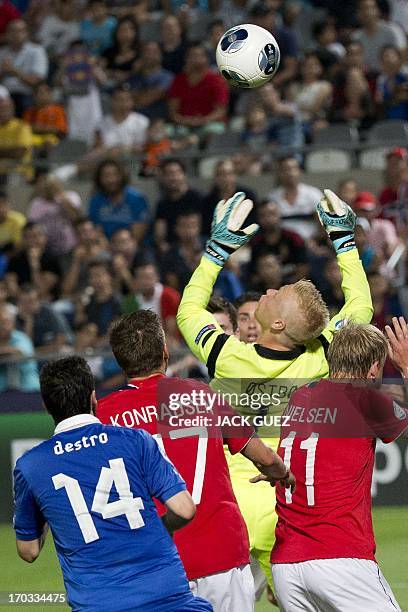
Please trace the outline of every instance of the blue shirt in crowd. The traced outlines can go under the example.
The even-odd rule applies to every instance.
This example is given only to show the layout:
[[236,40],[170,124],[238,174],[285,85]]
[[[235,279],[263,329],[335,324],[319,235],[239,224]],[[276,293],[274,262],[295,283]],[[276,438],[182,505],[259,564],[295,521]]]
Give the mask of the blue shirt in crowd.
[[119,229],[129,228],[135,223],[147,223],[149,219],[149,211],[147,202],[144,196],[136,189],[130,186],[124,187],[122,199],[119,203],[113,203],[105,193],[99,192],[92,197],[89,204],[89,216],[95,225],[101,226],[105,235],[110,239],[114,232]]
[[84,19],[80,25],[80,37],[94,55],[100,55],[113,44],[113,36],[117,22],[116,18],[109,15],[102,24],[95,24],[91,19]]
[[378,79],[377,86],[382,94],[385,108],[386,118],[392,120],[408,120],[408,75],[399,72],[392,80],[381,74]]
[[[39,391],[39,381],[37,363],[34,359],[29,360],[20,362],[0,364],[0,392],[12,389],[28,392]],[[11,334],[9,345],[19,350],[22,356],[30,357],[34,355],[34,350],[33,345],[29,337],[24,333],[20,331],[14,330]]]
[[[136,73],[128,80],[128,84],[132,91],[139,91],[149,89],[160,89],[164,91],[168,90],[173,80],[174,76],[170,71],[161,68],[150,74],[144,75],[140,73]],[[138,108],[138,112],[142,113],[151,119],[162,118],[167,116],[167,102],[164,98],[142,108]]]

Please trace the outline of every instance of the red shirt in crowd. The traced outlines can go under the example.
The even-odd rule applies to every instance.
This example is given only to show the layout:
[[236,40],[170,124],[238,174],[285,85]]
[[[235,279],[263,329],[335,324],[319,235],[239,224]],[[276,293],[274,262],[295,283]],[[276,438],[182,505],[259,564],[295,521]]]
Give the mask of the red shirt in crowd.
[[160,297],[160,317],[164,323],[169,317],[176,317],[178,308],[180,301],[180,294],[176,290],[171,287],[167,286],[163,286],[163,290]]
[[0,3],[0,35],[5,33],[9,23],[12,21],[20,18],[21,14],[13,4],[10,0],[2,0]]
[[407,218],[407,214],[406,209],[408,205],[408,181],[404,182],[402,182],[398,190],[388,186],[385,186],[380,193],[379,200],[381,207],[380,217],[390,219],[399,230],[400,225],[406,222]]
[[228,103],[229,94],[227,85],[221,76],[208,70],[202,79],[196,84],[190,84],[187,74],[183,72],[177,75],[174,79],[168,93],[168,99],[179,99],[179,106],[177,112],[184,116],[206,116],[212,113],[217,107],[222,106],[226,107]]
[[[173,536],[189,580],[229,570],[249,563],[249,541],[246,527],[233,492],[223,448],[223,435],[228,436],[228,430],[221,427],[200,425],[186,426],[180,421],[174,424],[160,414],[164,405],[171,407],[168,399],[175,393],[191,394],[192,390],[201,390],[213,394],[209,387],[196,381],[171,378],[159,374],[142,380],[132,381],[126,388],[111,394],[98,401],[97,416],[105,424],[144,429],[154,435],[184,479],[197,507],[196,515],[193,521]],[[233,432],[238,436],[224,439],[231,453],[236,454],[242,450],[253,435],[253,428],[245,427]],[[201,415],[196,405],[188,405],[181,410],[184,416]],[[165,513],[162,506],[158,513]]]

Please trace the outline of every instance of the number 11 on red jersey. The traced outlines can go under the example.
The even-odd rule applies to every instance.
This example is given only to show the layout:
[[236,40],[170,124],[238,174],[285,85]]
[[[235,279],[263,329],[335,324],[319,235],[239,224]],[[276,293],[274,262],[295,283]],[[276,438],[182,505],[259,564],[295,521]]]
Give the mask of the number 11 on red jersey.
[[[306,451],[305,480],[307,495],[307,500],[308,506],[315,506],[314,481],[314,471],[317,445],[319,437],[319,433],[311,433],[311,435],[300,443],[300,448]],[[283,460],[286,466],[290,469],[291,465],[291,459],[293,446],[296,434],[296,431],[291,431],[288,436],[280,442],[280,446],[285,449]],[[291,504],[292,502],[292,493],[290,489],[285,489],[285,493],[286,503]]]

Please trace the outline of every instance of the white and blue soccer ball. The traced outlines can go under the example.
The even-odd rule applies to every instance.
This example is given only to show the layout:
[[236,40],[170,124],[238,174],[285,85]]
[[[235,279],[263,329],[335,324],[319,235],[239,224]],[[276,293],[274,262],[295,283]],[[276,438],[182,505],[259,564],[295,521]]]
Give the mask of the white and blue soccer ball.
[[280,61],[280,51],[278,43],[272,34],[263,28],[253,24],[244,24],[232,27],[221,38],[216,49],[216,61],[221,74],[233,86],[244,88],[257,88],[272,79],[278,69]]

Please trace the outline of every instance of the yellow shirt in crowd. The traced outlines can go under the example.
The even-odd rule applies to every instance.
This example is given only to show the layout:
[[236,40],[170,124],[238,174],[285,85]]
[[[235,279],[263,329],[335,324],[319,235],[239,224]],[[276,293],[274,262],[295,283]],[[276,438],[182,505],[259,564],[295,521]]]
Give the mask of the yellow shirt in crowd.
[[26,220],[25,216],[21,213],[13,210],[8,212],[7,216],[4,222],[0,223],[0,248],[7,244],[11,243],[16,246],[20,245],[22,237],[22,228],[26,225]]
[[[31,162],[32,158],[33,134],[30,126],[20,119],[16,118],[12,118],[7,122],[0,126],[0,147],[3,149],[10,148],[23,147],[27,149],[22,160],[22,165],[17,166],[16,171],[20,172],[26,176],[26,178],[31,178],[32,174]],[[10,168],[11,159],[4,158],[0,160],[0,174],[7,172]]]

